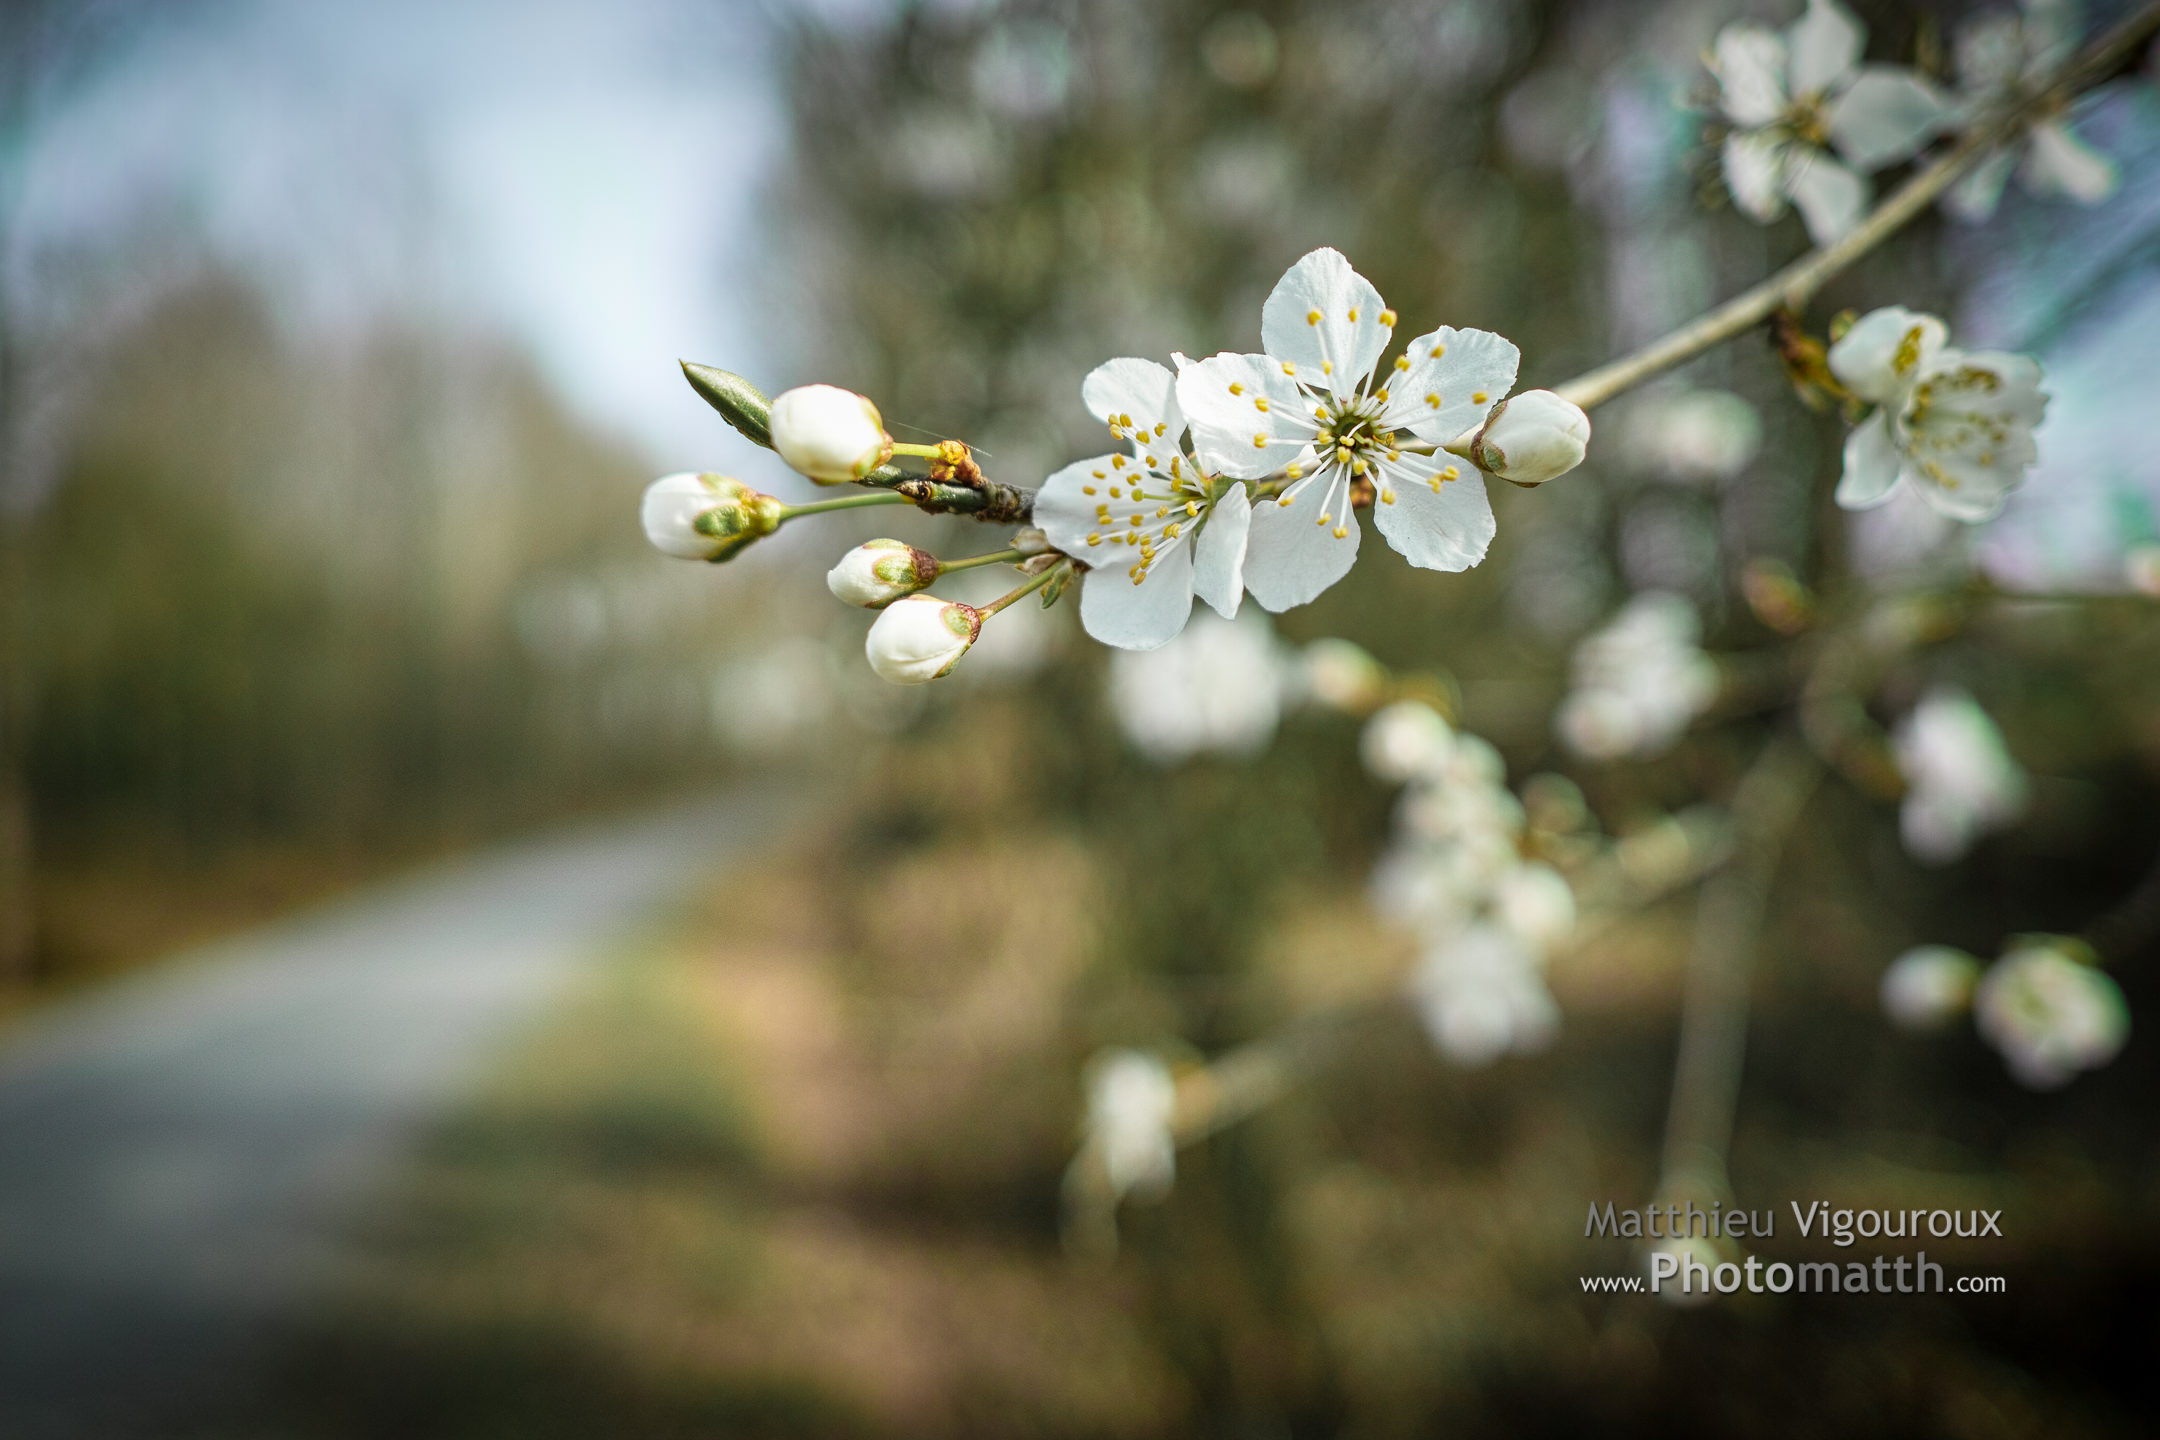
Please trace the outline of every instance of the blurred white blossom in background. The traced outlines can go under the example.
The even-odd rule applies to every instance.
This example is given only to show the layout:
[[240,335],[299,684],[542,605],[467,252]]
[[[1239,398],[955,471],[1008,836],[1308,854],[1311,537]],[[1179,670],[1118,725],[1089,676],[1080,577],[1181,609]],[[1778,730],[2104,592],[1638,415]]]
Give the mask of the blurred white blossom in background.
[[1969,1008],[1980,973],[1980,964],[1972,955],[1945,945],[1926,945],[1907,950],[1886,969],[1880,984],[1880,1000],[1885,1013],[1898,1027],[1912,1031],[1936,1030]]
[[[2065,0],[2024,0],[2016,11],[1998,11],[1973,18],[1959,28],[1954,45],[1959,101],[1967,117],[1976,119],[2028,88],[2043,84],[2075,51],[2079,35],[2076,5]],[[2064,198],[2086,205],[2098,204],[2113,195],[2121,179],[2115,163],[2079,139],[2061,114],[2034,120],[2018,138],[1986,157],[1945,194],[1942,204],[1949,213],[1971,224],[1991,218],[2013,169],[2028,192],[2042,198]]]
[[1789,202],[1799,209],[1814,243],[1826,246],[1855,226],[1869,201],[1865,175],[1910,157],[1954,118],[1954,107],[1927,80],[1899,66],[1859,64],[1867,33],[1857,18],[1834,0],[1809,0],[1803,17],[1781,34],[1747,22],[1728,26],[1717,35],[1709,63],[1719,85],[1719,107],[1733,127],[1722,144],[1724,178],[1739,209],[1761,224],[1777,220]]
[[1115,1197],[1157,1198],[1169,1191],[1175,1176],[1175,1144],[1170,1123],[1175,1104],[1176,1084],[1167,1066],[1158,1058],[1140,1051],[1121,1049],[1104,1052],[1090,1066],[1087,1082],[1087,1139],[1099,1154],[1110,1189]]
[[1559,737],[1576,753],[1590,758],[1651,757],[1670,748],[1694,719],[1715,700],[1720,684],[1716,663],[1699,647],[1700,620],[1692,604],[1678,595],[1654,591],[1637,594],[1608,625],[1585,639],[1575,650],[1572,687],[1554,718]]
[[2002,1053],[2015,1079],[2033,1089],[2059,1088],[2083,1071],[2102,1067],[2120,1051],[2129,1034],[2129,1013],[2118,985],[2104,972],[2066,952],[2061,944],[2043,942],[2016,948],[1994,964],[1979,985],[1974,1004],[1979,1032]]
[[1264,614],[1248,610],[1234,621],[1200,610],[1177,638],[1152,651],[1115,650],[1110,660],[1109,699],[1122,732],[1140,752],[1159,765],[1173,765],[1205,751],[1244,756],[1265,750],[1276,732],[1292,670],[1291,660]]
[[1897,729],[1893,738],[1897,763],[1909,786],[1900,811],[1901,832],[1907,851],[1927,864],[1945,864],[1964,854],[1982,835],[2012,823],[2023,812],[2027,791],[2026,774],[2009,755],[1998,727],[1968,692],[1952,685],[1934,686]]

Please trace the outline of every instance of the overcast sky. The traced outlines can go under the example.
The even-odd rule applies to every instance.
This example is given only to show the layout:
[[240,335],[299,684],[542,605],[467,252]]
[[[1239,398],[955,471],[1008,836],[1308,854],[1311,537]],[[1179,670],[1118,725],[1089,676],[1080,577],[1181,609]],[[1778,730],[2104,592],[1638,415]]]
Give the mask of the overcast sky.
[[39,128],[25,166],[20,235],[32,253],[92,255],[153,224],[256,275],[295,325],[340,326],[404,305],[520,338],[579,414],[644,446],[662,469],[712,464],[713,422],[673,369],[684,355],[757,372],[762,354],[752,300],[725,278],[759,246],[756,196],[784,135],[763,26],[751,4],[678,0],[381,0],[339,6],[296,0],[238,0],[181,11],[153,7],[154,25],[113,50]]

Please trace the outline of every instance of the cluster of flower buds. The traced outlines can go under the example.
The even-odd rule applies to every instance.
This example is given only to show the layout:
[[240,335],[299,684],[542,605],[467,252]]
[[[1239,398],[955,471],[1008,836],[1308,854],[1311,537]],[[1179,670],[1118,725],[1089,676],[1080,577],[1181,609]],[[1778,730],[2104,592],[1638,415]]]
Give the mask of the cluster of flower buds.
[[1881,983],[1882,1006],[1894,1024],[1911,1031],[1939,1030],[1970,1009],[1981,1037],[2001,1052],[2013,1077],[2031,1089],[2054,1089],[2113,1060],[2129,1037],[2129,1014],[2119,986],[2099,967],[2092,948],[2068,936],[2022,936],[1986,971],[1975,957],[1951,947],[1931,944],[1906,951],[1886,970]]
[[1429,704],[1401,699],[1377,711],[1366,724],[1362,746],[1365,763],[1378,777],[1406,785],[1399,807],[1396,844],[1376,869],[1373,884],[1378,908],[1419,935],[1424,955],[1411,980],[1410,995],[1438,1049],[1459,1065],[1482,1066],[1509,1052],[1528,1053],[1547,1045],[1558,1027],[1558,1010],[1542,978],[1544,960],[1574,929],[1576,906],[1571,886],[1553,866],[1522,855],[1525,809],[1505,785],[1504,762],[1488,741],[1453,729]]

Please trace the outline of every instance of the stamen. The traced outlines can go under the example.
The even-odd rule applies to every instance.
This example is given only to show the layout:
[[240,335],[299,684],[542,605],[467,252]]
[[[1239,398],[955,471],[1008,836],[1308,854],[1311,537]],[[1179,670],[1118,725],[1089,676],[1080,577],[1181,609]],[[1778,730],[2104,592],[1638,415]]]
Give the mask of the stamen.
[[1314,309],[1309,311],[1307,318],[1309,326],[1318,326],[1322,318],[1321,311]]
[[1472,399],[1473,403],[1478,404],[1486,403],[1489,397],[1487,392],[1483,391],[1478,391],[1473,393]]
[[1229,386],[1229,393],[1234,396],[1242,395],[1244,388],[1241,383],[1232,382]]
[[1383,309],[1379,317],[1379,323],[1383,326],[1391,329],[1397,324],[1397,313],[1391,309]]

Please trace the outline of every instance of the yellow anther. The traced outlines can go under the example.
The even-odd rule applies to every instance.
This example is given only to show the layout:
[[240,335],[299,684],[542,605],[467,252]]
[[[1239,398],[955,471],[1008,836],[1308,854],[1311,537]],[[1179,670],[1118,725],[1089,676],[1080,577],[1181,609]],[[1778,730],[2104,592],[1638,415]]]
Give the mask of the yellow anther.
[[1332,376],[1332,363],[1328,361],[1323,361],[1322,369],[1324,375]]
[[1374,398],[1379,403],[1384,405],[1389,400],[1389,392],[1384,388],[1377,391]]
[[1316,326],[1321,322],[1322,316],[1321,311],[1314,309],[1309,311],[1307,318],[1309,325]]
[[1382,503],[1391,505],[1395,503],[1395,493],[1390,489],[1383,489],[1380,493],[1379,497]]
[[1347,528],[1342,526],[1337,526],[1333,532],[1334,538],[1341,539],[1347,538]]
[[1166,432],[1166,422],[1159,422],[1153,427],[1154,433],[1157,437],[1163,436]]
[[1118,417],[1118,423],[1128,429],[1132,428],[1134,422],[1129,414],[1120,414]]
[[1351,307],[1348,311],[1348,318],[1352,323],[1356,323],[1359,317],[1359,312],[1357,307]]
[[1294,463],[1286,467],[1285,472],[1287,478],[1294,480],[1302,478],[1303,471],[1301,466]]
[[1278,506],[1287,508],[1294,503],[1292,497],[1283,496],[1278,499]]
[[1348,446],[1338,445],[1334,457],[1337,463],[1348,463],[1353,457],[1354,453]]
[[1158,458],[1149,454],[1146,458],[1147,465],[1151,468],[1160,468],[1160,462]]
[[1229,385],[1229,393],[1234,396],[1242,395],[1244,388],[1241,383],[1234,382]]
[[1086,542],[1091,548],[1099,545],[1101,541],[1101,537],[1099,533],[1092,533],[1087,536]]
[[1170,465],[1170,472],[1173,477],[1179,477],[1181,460],[1179,456],[1173,456]]
[[1165,505],[1158,507],[1155,513],[1156,518],[1161,519],[1166,517],[1169,512],[1169,507]]
[[1366,473],[1368,466],[1364,457],[1360,456],[1352,460],[1351,469],[1353,474],[1361,476]]
[[1323,513],[1316,523],[1319,526],[1325,526],[1331,523],[1333,518],[1331,514]]
[[1281,366],[1283,373],[1287,376],[1294,376],[1296,373],[1296,368],[1293,362],[1281,362]]
[[1478,391],[1473,393],[1472,399],[1474,404],[1481,404],[1486,403],[1489,397],[1487,392],[1482,391]]
[[1091,485],[1083,486],[1083,493],[1089,495],[1093,495],[1097,493],[1097,488]]
[[1443,356],[1446,348],[1444,344],[1435,344],[1430,353],[1430,358],[1439,358]]
[[1105,471],[1097,469],[1091,472],[1094,478],[1099,479],[1107,478]]
[[1141,516],[1136,514],[1129,517],[1130,526],[1137,527],[1141,526],[1143,522]]
[[1185,503],[1184,508],[1188,516],[1197,516],[1200,512],[1200,507],[1197,501],[1189,500]]
[[1267,412],[1270,408],[1269,401],[1263,397],[1256,397],[1255,402],[1256,409],[1261,412]]
[[1268,443],[1268,436],[1265,434],[1256,434],[1254,437],[1254,443],[1256,448],[1265,448]]
[[1439,478],[1443,481],[1451,481],[1460,478],[1460,471],[1455,465],[1449,465],[1439,472]]
[[1390,448],[1387,452],[1386,458],[1391,462],[1398,462],[1401,458],[1401,452],[1396,449]]
[[1179,524],[1173,523],[1166,528],[1165,534],[1168,539],[1178,539],[1180,532]]
[[1125,465],[1127,460],[1122,456],[1114,456],[1111,462],[1113,469],[1122,469]]
[[1397,322],[1397,314],[1391,309],[1385,309],[1380,313],[1379,323],[1385,327],[1393,328]]
[[1441,485],[1441,481],[1437,478],[1433,478],[1428,480],[1429,488],[1436,494],[1440,493]]
[[1429,393],[1424,399],[1429,408],[1440,408],[1443,402],[1441,394],[1437,391]]
[[1111,486],[1109,492],[1111,498],[1122,498],[1122,489],[1117,486]]
[[1410,367],[1410,362],[1406,354],[1398,357],[1394,363],[1394,368],[1398,371],[1407,371]]

